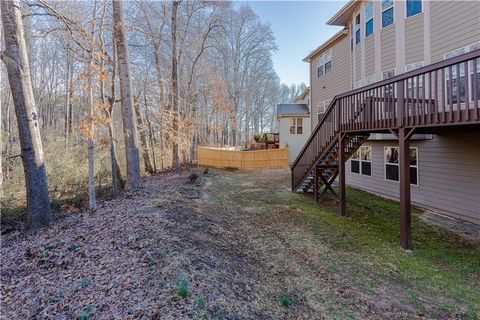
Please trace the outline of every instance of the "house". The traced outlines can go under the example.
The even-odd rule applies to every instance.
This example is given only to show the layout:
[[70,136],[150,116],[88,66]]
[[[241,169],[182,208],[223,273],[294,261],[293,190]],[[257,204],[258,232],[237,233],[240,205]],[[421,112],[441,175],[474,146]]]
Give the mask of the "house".
[[[281,104],[277,105],[277,119],[279,122],[279,140],[280,148],[288,148],[288,153],[289,163],[293,162],[306,142],[311,132],[311,128],[310,113],[308,104],[304,103],[293,103],[291,104]],[[297,101],[304,102],[305,97]]]
[[395,1],[391,0],[373,1],[351,0],[326,23],[343,28],[303,59],[310,64],[311,134],[303,149],[292,165],[292,189],[296,191],[314,192],[316,201],[326,192],[333,192],[330,185],[338,176],[339,184],[340,213],[345,214],[345,183],[363,190],[401,201],[401,241],[404,248],[411,248],[410,229],[410,203],[453,217],[476,223],[480,223],[480,1],[425,1],[417,0]]

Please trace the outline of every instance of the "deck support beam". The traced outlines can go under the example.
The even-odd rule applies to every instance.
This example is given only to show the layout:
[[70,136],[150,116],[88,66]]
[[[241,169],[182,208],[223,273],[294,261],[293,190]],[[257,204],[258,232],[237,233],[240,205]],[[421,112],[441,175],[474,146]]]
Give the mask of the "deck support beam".
[[315,203],[318,203],[319,195],[319,175],[320,173],[317,165],[315,165],[314,174],[314,195]]
[[405,250],[411,250],[413,249],[411,237],[411,199],[410,176],[410,162],[409,139],[414,129],[399,128],[398,132],[399,152],[399,165],[400,199],[400,233],[401,247]]
[[346,216],[346,197],[345,174],[345,138],[341,131],[338,135],[338,143],[339,147],[338,152],[338,168],[339,190],[339,216]]

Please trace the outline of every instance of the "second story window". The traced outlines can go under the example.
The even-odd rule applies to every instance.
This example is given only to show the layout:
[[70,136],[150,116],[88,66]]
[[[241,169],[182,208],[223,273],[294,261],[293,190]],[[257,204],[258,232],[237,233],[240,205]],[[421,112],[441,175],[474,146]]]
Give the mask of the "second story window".
[[360,14],[358,14],[355,19],[355,44],[359,44],[360,42],[361,35],[360,32]]
[[393,0],[382,0],[382,28],[388,27],[394,23],[394,5]]
[[328,73],[331,72],[332,66],[332,53],[331,49],[320,56],[319,59],[317,70],[317,77],[319,78]]
[[374,5],[372,1],[365,6],[365,36],[367,37],[374,33],[374,29],[373,21],[374,9]]
[[420,0],[406,0],[406,7],[407,17],[413,16],[422,12],[422,1]]

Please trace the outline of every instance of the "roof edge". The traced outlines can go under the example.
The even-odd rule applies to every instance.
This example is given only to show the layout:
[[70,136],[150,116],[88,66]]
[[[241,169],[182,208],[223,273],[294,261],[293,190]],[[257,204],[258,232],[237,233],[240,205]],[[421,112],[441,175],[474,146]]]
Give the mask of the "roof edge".
[[345,28],[339,31],[321,45],[315,49],[308,55],[302,60],[305,62],[310,62],[311,58],[317,54],[321,51],[326,48],[336,40],[342,37],[343,36],[348,34],[348,28]]
[[359,0],[350,0],[331,18],[327,21],[326,25],[335,25],[344,26],[346,25],[345,20],[345,15],[349,15],[347,16],[349,17],[354,6]]

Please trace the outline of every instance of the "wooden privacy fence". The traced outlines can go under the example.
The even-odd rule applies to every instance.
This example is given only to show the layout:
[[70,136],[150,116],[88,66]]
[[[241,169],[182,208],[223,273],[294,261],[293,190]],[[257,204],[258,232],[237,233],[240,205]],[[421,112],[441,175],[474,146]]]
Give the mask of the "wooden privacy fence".
[[198,165],[219,168],[244,169],[265,169],[284,168],[288,167],[288,149],[273,149],[250,151],[239,151],[216,148],[198,147]]

